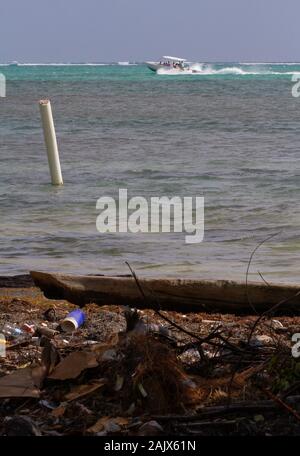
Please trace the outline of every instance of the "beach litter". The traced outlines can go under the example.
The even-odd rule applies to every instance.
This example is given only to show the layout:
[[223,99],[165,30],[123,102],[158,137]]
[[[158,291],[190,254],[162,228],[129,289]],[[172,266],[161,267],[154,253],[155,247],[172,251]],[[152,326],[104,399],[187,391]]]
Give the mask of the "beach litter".
[[85,315],[83,311],[79,309],[76,309],[68,314],[65,318],[61,321],[60,326],[62,330],[68,333],[71,333],[75,331],[84,324],[85,320]]
[[291,356],[291,333],[300,326],[300,317],[263,318],[258,322],[258,316],[239,316],[224,314],[189,313],[185,314],[170,311],[158,312],[152,309],[137,310],[131,307],[86,305],[84,309],[85,321],[69,333],[62,330],[61,321],[78,309],[66,301],[55,301],[55,306],[49,307],[49,301],[40,294],[35,298],[15,301],[14,297],[4,296],[0,298],[0,328],[8,324],[17,331],[8,338],[6,356],[0,358],[0,435],[130,435],[134,436],[171,434],[184,435],[225,435],[229,432],[234,435],[285,434],[287,427],[289,433],[299,434],[300,392],[300,363]]

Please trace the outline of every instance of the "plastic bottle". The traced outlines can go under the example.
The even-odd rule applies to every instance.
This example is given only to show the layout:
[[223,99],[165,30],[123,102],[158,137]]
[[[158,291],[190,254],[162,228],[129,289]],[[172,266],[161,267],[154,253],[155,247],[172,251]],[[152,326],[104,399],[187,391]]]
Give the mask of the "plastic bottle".
[[18,339],[25,336],[24,332],[16,325],[12,323],[7,323],[1,328],[0,332],[9,340],[13,340]]

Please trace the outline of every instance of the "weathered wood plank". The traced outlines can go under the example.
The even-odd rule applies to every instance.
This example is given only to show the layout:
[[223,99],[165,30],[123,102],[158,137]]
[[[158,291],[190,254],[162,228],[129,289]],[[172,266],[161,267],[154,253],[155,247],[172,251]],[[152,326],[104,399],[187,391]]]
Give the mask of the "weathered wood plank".
[[248,283],[248,297],[245,283],[221,280],[215,281],[169,278],[139,278],[140,283],[147,296],[147,306],[141,295],[133,277],[123,276],[114,277],[108,276],[79,276],[47,273],[32,271],[31,275],[36,285],[41,288],[46,297],[53,299],[65,299],[72,303],[82,306],[88,303],[95,303],[99,305],[126,305],[139,308],[151,307],[156,308],[158,300],[162,309],[186,312],[193,311],[247,313],[253,313],[253,309],[249,303],[249,299],[259,313],[269,309],[280,301],[285,301],[280,308],[282,313],[300,314],[300,296],[294,296],[300,291],[300,287],[293,285],[267,285],[263,283]]

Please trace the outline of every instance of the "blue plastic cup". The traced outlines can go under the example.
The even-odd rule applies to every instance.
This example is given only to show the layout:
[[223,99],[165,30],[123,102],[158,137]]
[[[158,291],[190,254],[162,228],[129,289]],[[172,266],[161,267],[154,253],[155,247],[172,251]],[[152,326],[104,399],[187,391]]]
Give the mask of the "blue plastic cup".
[[62,330],[68,333],[71,333],[75,331],[81,326],[84,324],[86,318],[84,312],[80,309],[76,309],[68,314],[66,318],[60,323]]

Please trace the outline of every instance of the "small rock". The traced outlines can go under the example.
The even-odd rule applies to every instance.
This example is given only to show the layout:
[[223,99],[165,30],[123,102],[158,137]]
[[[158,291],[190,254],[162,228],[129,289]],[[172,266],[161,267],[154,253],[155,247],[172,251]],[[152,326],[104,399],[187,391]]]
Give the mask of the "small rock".
[[105,428],[106,433],[114,433],[119,432],[121,431],[121,427],[116,423],[112,421],[108,423]]
[[57,321],[57,318],[56,313],[54,308],[49,308],[44,312],[43,316],[46,321],[53,322]]
[[127,411],[126,412],[127,415],[133,415],[133,412],[134,414],[136,408],[135,403],[132,403],[129,407]]
[[255,336],[251,339],[250,344],[251,345],[255,347],[261,347],[265,345],[269,345],[273,343],[273,338],[269,336],[265,335],[258,335],[256,336]]
[[162,434],[164,430],[158,422],[154,420],[152,420],[150,421],[145,423],[139,428],[138,435],[143,436],[153,436],[157,435]]
[[119,375],[117,375],[116,382],[114,388],[114,389],[116,392],[121,391],[121,390],[123,387],[124,381],[124,377]]
[[114,349],[108,349],[102,354],[101,359],[103,361],[112,361],[117,359],[118,357],[117,351]]
[[277,332],[286,332],[287,330],[288,329],[284,327],[282,323],[278,320],[273,319],[271,322],[271,327]]
[[180,362],[192,364],[193,363],[200,362],[201,358],[199,352],[196,348],[190,348],[182,353],[179,357],[179,359],[182,361]]
[[53,410],[56,408],[56,405],[46,400],[41,400],[40,399],[39,404],[42,406],[48,409]]

